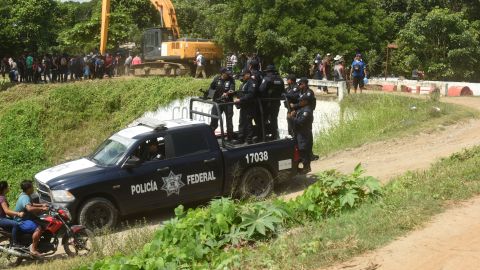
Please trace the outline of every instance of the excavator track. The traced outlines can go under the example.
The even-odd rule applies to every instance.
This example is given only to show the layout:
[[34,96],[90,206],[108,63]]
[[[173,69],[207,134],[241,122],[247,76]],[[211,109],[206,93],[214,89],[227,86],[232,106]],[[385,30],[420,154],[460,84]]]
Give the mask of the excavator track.
[[184,64],[172,62],[157,61],[155,62],[148,62],[138,65],[132,66],[132,74],[135,76],[147,77],[148,76],[155,76],[172,77],[190,75],[191,71],[189,67],[184,65]]

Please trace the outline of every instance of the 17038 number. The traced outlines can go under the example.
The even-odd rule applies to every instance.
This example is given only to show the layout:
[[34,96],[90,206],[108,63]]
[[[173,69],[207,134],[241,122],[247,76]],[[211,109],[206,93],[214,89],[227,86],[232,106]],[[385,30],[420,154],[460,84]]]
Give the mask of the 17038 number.
[[266,161],[268,161],[269,157],[268,156],[268,152],[266,151],[262,152],[252,153],[246,155],[245,157],[247,161],[247,164],[256,163]]

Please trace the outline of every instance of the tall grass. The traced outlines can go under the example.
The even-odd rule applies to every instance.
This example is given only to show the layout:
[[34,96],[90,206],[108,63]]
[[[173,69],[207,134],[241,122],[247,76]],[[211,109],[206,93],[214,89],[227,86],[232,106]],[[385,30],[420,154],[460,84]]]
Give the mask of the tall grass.
[[274,241],[261,244],[254,250],[248,249],[243,249],[242,265],[241,269],[316,269],[341,261],[347,260],[353,256],[380,247],[409,232],[423,225],[435,215],[443,211],[456,203],[480,194],[480,146],[453,155],[448,158],[436,163],[428,171],[421,171],[409,172],[394,179],[386,186],[381,200],[364,204],[353,210],[320,222],[311,222],[284,234]]
[[317,137],[315,145],[315,152],[324,155],[347,148],[357,147],[365,143],[406,135],[424,129],[435,128],[439,125],[448,125],[463,119],[476,117],[478,113],[463,107],[439,102],[434,99],[428,97],[421,99],[394,95],[378,94],[365,94],[361,95],[349,95],[342,101],[341,106],[340,121],[333,124],[329,130],[321,132]]
[[12,202],[19,192],[18,182],[23,179],[31,179],[33,175],[42,169],[62,161],[77,158],[90,152],[113,132],[123,127],[147,111],[155,109],[159,106],[167,104],[173,100],[199,94],[198,89],[208,87],[208,80],[198,80],[187,78],[138,78],[127,80],[121,79],[50,85],[18,85],[8,90],[0,93],[0,179],[9,180],[12,190],[9,196]]

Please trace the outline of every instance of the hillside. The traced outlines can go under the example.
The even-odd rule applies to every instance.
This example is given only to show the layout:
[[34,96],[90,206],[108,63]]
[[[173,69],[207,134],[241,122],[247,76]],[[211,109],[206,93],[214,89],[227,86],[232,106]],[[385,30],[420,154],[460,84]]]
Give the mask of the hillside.
[[46,85],[19,85],[0,93],[0,179],[7,179],[11,184],[14,190],[9,194],[13,199],[18,192],[17,182],[23,179],[31,179],[36,172],[58,162],[75,158],[87,154],[113,132],[123,127],[147,111],[154,109],[163,104],[167,104],[172,100],[198,94],[199,89],[208,87],[208,81],[185,78],[180,79],[162,78],[150,78],[144,79],[139,78],[126,80],[121,79],[115,80],[91,81],[68,84]]

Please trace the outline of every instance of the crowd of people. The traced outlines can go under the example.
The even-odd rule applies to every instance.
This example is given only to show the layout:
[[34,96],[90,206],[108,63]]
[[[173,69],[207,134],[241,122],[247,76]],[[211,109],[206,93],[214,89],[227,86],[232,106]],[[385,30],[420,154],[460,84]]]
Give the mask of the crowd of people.
[[[310,69],[311,74],[313,79],[335,81],[346,81],[348,93],[350,93],[351,86],[356,94],[358,89],[361,93],[367,80],[368,73],[366,64],[362,58],[362,54],[358,53],[355,56],[350,66],[346,66],[344,57],[340,55],[333,56],[328,52],[324,58],[319,54],[317,54]],[[324,93],[328,93],[328,87],[321,87]]]
[[80,55],[70,56],[66,54],[55,54],[35,55],[31,53],[26,53],[18,57],[3,57],[0,62],[0,72],[4,80],[7,75],[11,82],[32,83],[60,83],[70,81],[93,79],[101,79],[106,76],[111,77],[118,76],[129,75],[131,66],[141,64],[143,60],[137,55],[134,57],[130,55],[124,57],[119,53],[114,55],[107,53],[103,55],[91,53],[86,55]]
[[[314,92],[308,86],[308,80],[305,76],[297,82],[295,75],[289,75],[286,87],[283,79],[276,70],[274,65],[268,65],[263,72],[259,71],[260,66],[257,61],[251,60],[246,69],[241,72],[241,84],[237,92],[232,70],[226,67],[221,69],[220,74],[214,78],[205,97],[219,104],[218,108],[213,106],[211,114],[216,116],[225,114],[227,135],[227,142],[234,144],[250,144],[266,140],[274,140],[279,138],[278,119],[282,99],[288,111],[287,117],[289,134],[296,140],[299,148],[303,167],[298,170],[302,173],[311,172],[310,165],[311,160],[315,158],[312,151],[313,143],[312,125],[313,121],[313,112],[316,107],[316,100]],[[238,135],[234,134],[233,119],[234,112],[233,105],[240,109]],[[218,118],[212,117],[210,125],[213,131],[218,128]]]
[[[313,113],[316,107],[316,99],[315,94],[309,87],[307,77],[303,77],[298,80],[295,74],[290,74],[287,78],[287,86],[284,85],[284,80],[276,70],[274,65],[269,65],[262,72],[260,60],[256,54],[242,55],[239,61],[235,53],[229,53],[225,62],[226,66],[222,68],[219,75],[214,78],[205,97],[214,100],[219,106],[213,106],[211,114],[216,116],[225,114],[227,141],[234,144],[254,143],[260,140],[278,139],[278,119],[279,109],[283,100],[288,112],[287,118],[289,134],[297,140],[303,164],[302,172],[309,172],[311,159],[319,158],[312,153],[313,141],[312,127],[313,119]],[[318,54],[314,59],[310,68],[311,78],[319,80],[346,81],[349,94],[350,92],[350,79],[355,93],[359,90],[361,92],[367,79],[367,67],[360,53],[357,53],[350,66],[346,68],[344,57],[337,55],[333,57],[329,53],[323,58]],[[234,135],[233,118],[234,113],[233,105],[240,109],[238,136]],[[239,74],[242,83],[238,91],[236,91],[234,73]],[[218,118],[212,118],[210,125],[213,131],[218,128]],[[325,92],[329,93],[327,87],[318,87]],[[199,52],[197,62],[203,57]]]

